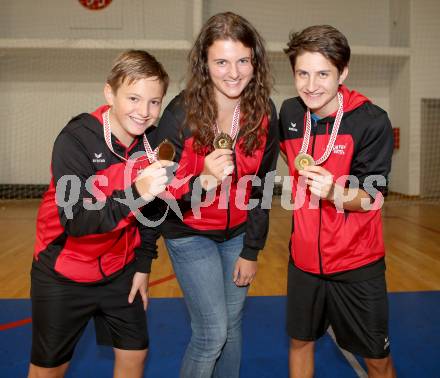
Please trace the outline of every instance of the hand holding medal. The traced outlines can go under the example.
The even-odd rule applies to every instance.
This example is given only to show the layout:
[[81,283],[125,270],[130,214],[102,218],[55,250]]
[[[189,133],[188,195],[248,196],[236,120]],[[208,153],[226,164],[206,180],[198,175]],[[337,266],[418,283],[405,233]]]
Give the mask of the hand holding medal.
[[[139,172],[135,182],[135,185],[138,192],[145,201],[152,201],[156,196],[165,191],[167,185],[169,181],[169,175],[166,168],[172,166],[175,153],[175,149],[172,143],[165,139],[157,148],[153,151],[144,133],[143,138],[143,142],[146,156],[151,165]],[[109,113],[110,109],[103,113],[103,122],[104,138],[108,147],[113,154],[117,156],[122,160],[128,162],[129,160],[118,154],[114,151],[111,140],[111,129]]]
[[206,156],[204,162],[204,167],[201,176],[205,176],[207,179],[202,181],[202,185],[205,190],[211,190],[217,186],[228,176],[233,172],[234,168],[232,155],[239,127],[240,111],[240,103],[238,102],[234,110],[232,121],[230,134],[219,130],[218,124],[215,125],[214,132],[215,135],[213,143],[215,150]]
[[[226,149],[216,149],[205,157],[204,166],[201,176],[205,176],[205,177],[210,179],[211,183],[210,186],[212,186],[212,182],[216,181],[215,182],[216,186],[220,184],[225,178],[233,172],[232,150]],[[212,178],[216,179],[213,181]],[[205,186],[204,184],[204,188],[207,189]]]
[[309,166],[304,169],[300,171],[301,176],[306,177],[306,183],[311,193],[321,198],[331,200],[333,199],[334,187],[333,175],[328,171],[322,167],[314,165],[316,166]]
[[173,163],[169,161],[156,161],[140,172],[136,179],[135,183],[136,189],[143,199],[148,202],[152,200],[161,193],[164,192],[169,181],[169,178],[167,172],[167,167],[172,166]]
[[338,93],[338,101],[339,105],[328,144],[322,157],[315,161],[313,157],[306,153],[309,143],[311,131],[311,118],[310,109],[307,109],[306,118],[306,127],[304,133],[303,142],[299,153],[296,157],[294,163],[296,168],[300,175],[307,178],[306,182],[311,192],[321,198],[332,199],[334,187],[333,175],[325,169],[319,166],[321,164],[327,160],[331,153],[336,140],[343,114],[343,97],[341,93]]

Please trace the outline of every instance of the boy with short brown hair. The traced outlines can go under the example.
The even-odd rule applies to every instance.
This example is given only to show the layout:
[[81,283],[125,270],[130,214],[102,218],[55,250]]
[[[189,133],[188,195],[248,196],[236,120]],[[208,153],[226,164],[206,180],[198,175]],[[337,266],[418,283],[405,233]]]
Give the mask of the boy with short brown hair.
[[52,179],[38,212],[36,241],[31,276],[31,288],[33,331],[30,377],[59,377],[65,374],[75,347],[89,320],[94,317],[98,342],[112,345],[115,353],[114,377],[141,377],[148,346],[148,337],[145,311],[147,304],[148,277],[152,259],[156,257],[156,232],[136,221],[136,210],[130,205],[136,201],[144,206],[165,190],[167,180],[165,168],[170,162],[156,161],[145,131],[157,121],[169,81],[167,73],[156,59],[145,51],[132,50],[121,53],[115,61],[104,88],[104,94],[108,104],[100,107],[92,113],[83,113],[73,118],[61,131],[54,144],[51,166]]
[[285,155],[293,181],[292,194],[295,199],[304,199],[303,205],[294,209],[288,275],[288,309],[287,330],[291,338],[289,360],[291,377],[312,377],[314,370],[314,341],[320,338],[331,324],[339,346],[365,358],[370,377],[393,377],[395,373],[391,362],[388,332],[388,306],[385,277],[384,246],[380,208],[390,171],[393,146],[392,128],[386,112],[358,92],[350,90],[342,84],[348,75],[350,48],[344,35],[330,25],[316,25],[292,34],[285,50],[290,60],[299,97],[285,100],[280,111],[280,129],[281,149]]

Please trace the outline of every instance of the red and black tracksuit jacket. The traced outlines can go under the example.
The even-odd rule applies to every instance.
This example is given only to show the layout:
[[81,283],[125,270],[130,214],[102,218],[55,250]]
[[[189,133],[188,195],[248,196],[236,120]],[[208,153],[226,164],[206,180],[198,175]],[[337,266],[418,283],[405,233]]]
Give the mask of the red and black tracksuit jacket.
[[[371,265],[383,258],[385,253],[380,209],[364,212],[346,211],[340,213],[330,201],[320,200],[319,205],[310,207],[310,193],[307,189],[304,204],[293,210],[293,220],[290,244],[291,257],[295,265],[302,270],[313,274],[330,275]],[[386,112],[372,103],[364,96],[341,85],[340,90],[344,97],[344,114],[332,153],[321,166],[333,174],[335,180],[344,175],[354,175],[359,181],[359,188],[365,190],[364,184],[370,181],[369,175],[381,175],[387,180],[390,171],[393,146],[393,137],[392,128]],[[292,181],[292,196],[294,201],[298,189],[298,174],[294,166],[294,160],[301,148],[305,126],[306,106],[299,97],[285,100],[280,111],[280,130],[281,150],[286,154]],[[316,160],[322,156],[328,143],[332,129],[335,114],[312,123],[312,129],[308,152]],[[376,194],[376,200],[380,199],[386,188],[374,181],[371,185]]]
[[[38,212],[36,237],[33,268],[42,270],[61,279],[85,284],[106,281],[118,275],[126,265],[136,260],[136,270],[142,272],[149,272],[152,258],[157,256],[156,245],[157,233],[139,223],[129,206],[121,200],[140,197],[132,183],[138,171],[150,165],[145,155],[128,163],[113,154],[106,145],[103,134],[102,115],[109,107],[104,105],[91,114],[83,113],[74,118],[62,129],[54,144],[51,167],[52,175],[49,187],[44,196]],[[112,142],[115,152],[126,158],[137,152],[144,151],[142,137],[137,137],[129,147],[124,146],[112,134]],[[124,172],[129,172],[125,179]],[[97,209],[90,209],[94,204]]]
[[[186,179],[186,184],[178,187],[173,187],[173,181],[167,189],[175,198],[183,215],[183,221],[173,212],[169,211],[166,220],[161,226],[161,232],[164,237],[170,239],[196,235],[206,236],[217,242],[222,242],[245,232],[244,246],[240,256],[249,260],[256,260],[259,251],[263,249],[268,232],[269,218],[269,209],[262,206],[263,192],[267,172],[274,173],[279,152],[278,124],[276,111],[272,102],[270,119],[266,115],[262,121],[262,126],[266,131],[259,148],[255,150],[251,156],[246,156],[241,147],[244,140],[239,135],[235,145],[233,157],[235,169],[232,175],[229,196],[220,195],[220,186],[216,191],[214,200],[208,207],[197,207],[196,215],[191,208],[191,195],[204,166],[205,155],[196,153],[193,148],[193,138],[189,130],[182,128],[185,116],[183,105],[183,95],[181,94],[172,100],[165,110],[157,128],[155,137],[157,145],[166,138],[173,143],[176,149],[175,161],[179,164],[174,176],[178,180]],[[242,191],[237,186],[238,179],[246,175],[262,180],[260,186],[254,185],[249,181]],[[250,199],[254,205],[258,200],[258,205],[249,210],[236,204],[242,203],[247,204]],[[273,193],[270,189],[270,198]],[[199,210],[201,216],[197,217]],[[203,191],[203,196],[208,195]]]

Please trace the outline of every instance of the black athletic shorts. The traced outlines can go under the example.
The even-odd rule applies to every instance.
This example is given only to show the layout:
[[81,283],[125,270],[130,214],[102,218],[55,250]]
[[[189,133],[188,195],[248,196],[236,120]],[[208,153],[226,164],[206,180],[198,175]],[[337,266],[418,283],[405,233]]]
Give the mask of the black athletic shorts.
[[292,338],[305,341],[314,341],[323,336],[329,326],[333,329],[338,345],[342,348],[366,358],[385,358],[390,352],[388,333],[388,301],[384,271],[378,276],[366,280],[355,282],[344,282],[327,279],[302,271],[289,262],[288,275],[287,328],[288,335]]
[[98,344],[112,346],[119,349],[128,350],[142,350],[148,348],[148,338],[146,318],[142,300],[138,292],[132,305],[128,303],[128,296],[131,288],[133,276],[135,272],[135,267],[132,263],[117,277],[106,283],[94,285],[80,285],[73,283],[61,282],[54,277],[33,267],[31,273],[32,325],[32,339],[31,362],[35,365],[42,367],[55,367],[71,360],[74,349],[90,319],[94,318],[96,330],[96,337]]

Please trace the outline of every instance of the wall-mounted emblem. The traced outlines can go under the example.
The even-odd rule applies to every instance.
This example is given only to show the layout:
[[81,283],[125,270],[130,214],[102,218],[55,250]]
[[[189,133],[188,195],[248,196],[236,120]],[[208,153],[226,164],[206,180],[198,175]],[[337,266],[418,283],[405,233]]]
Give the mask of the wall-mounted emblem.
[[79,0],[79,3],[85,7],[90,10],[101,10],[107,7],[112,1],[113,0]]

